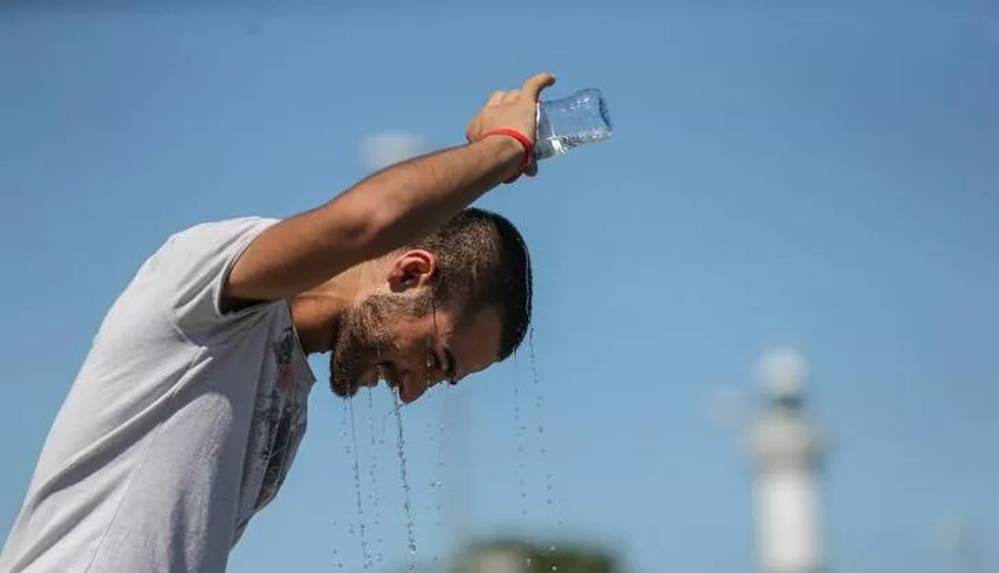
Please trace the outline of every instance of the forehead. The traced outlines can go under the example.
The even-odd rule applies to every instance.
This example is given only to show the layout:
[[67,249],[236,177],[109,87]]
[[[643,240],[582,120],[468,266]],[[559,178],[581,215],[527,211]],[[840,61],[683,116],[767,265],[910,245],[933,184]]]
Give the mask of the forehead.
[[455,358],[458,368],[456,373],[459,378],[484,369],[498,360],[502,330],[502,324],[499,314],[490,306],[470,314],[459,314],[456,321],[453,313],[446,313],[447,327],[442,330],[440,344],[448,348]]

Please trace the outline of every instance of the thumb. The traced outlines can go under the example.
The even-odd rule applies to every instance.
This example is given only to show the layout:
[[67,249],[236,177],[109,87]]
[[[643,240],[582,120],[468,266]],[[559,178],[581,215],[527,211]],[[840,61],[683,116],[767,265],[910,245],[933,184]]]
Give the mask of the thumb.
[[532,100],[537,101],[542,90],[556,83],[556,77],[549,73],[541,73],[527,79],[522,85],[521,92],[522,93],[532,98]]

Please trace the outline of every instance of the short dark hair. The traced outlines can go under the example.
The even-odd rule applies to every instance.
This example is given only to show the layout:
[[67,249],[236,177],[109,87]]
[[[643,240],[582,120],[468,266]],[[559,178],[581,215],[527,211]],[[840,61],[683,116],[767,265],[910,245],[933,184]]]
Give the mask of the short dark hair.
[[412,244],[409,248],[424,248],[437,256],[437,280],[433,283],[435,299],[453,302],[462,310],[470,314],[491,306],[499,313],[502,327],[498,360],[504,360],[515,352],[528,332],[532,309],[532,271],[529,253],[522,235],[509,220],[493,212],[477,208],[467,208],[435,232]]

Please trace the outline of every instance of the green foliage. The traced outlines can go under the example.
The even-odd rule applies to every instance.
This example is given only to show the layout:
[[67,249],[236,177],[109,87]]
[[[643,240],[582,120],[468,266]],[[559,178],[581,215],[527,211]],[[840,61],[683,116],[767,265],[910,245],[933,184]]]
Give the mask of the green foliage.
[[463,557],[452,573],[506,573],[513,571],[520,573],[621,573],[612,556],[603,548],[581,543],[559,543],[543,546],[537,546],[510,539],[496,539],[475,543],[466,550]]

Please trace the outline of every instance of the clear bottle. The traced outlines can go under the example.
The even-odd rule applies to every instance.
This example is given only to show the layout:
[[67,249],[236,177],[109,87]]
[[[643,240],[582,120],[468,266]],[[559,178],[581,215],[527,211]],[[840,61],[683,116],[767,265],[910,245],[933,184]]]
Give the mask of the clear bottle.
[[612,128],[605,99],[598,89],[585,89],[565,98],[540,102],[538,106],[535,159],[540,160],[564,153],[583,144],[605,140],[611,136]]

